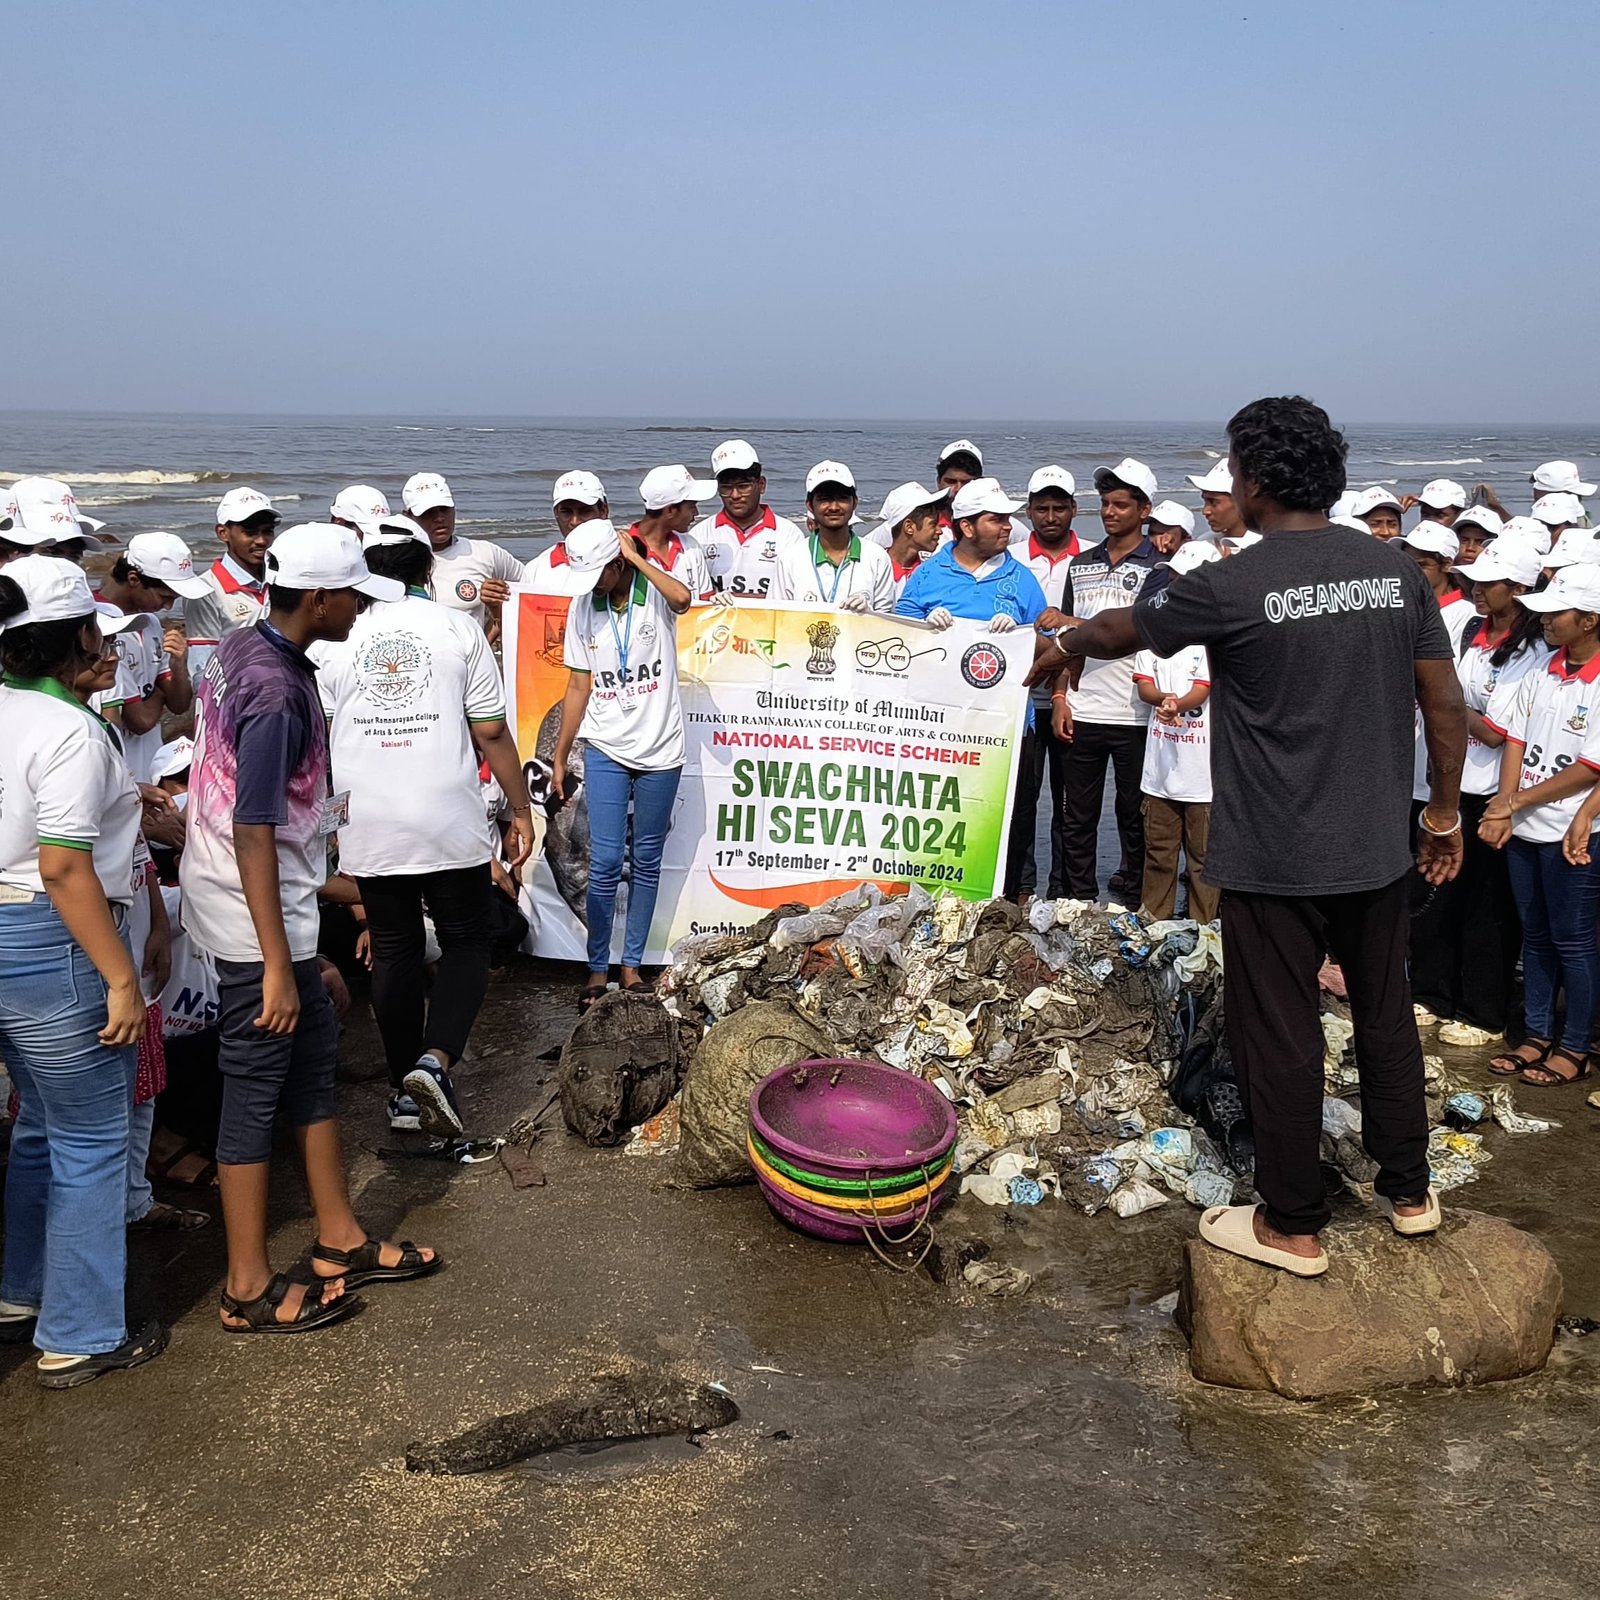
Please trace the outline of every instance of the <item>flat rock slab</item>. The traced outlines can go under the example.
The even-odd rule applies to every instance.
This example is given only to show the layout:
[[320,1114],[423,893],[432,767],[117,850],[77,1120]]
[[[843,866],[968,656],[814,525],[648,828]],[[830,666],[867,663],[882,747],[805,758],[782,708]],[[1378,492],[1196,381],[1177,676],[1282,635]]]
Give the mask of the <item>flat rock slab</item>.
[[1503,1221],[1473,1212],[1447,1210],[1442,1230],[1430,1237],[1401,1238],[1380,1218],[1332,1226],[1323,1233],[1331,1268],[1321,1279],[1304,1279],[1243,1259],[1194,1238],[1186,1244],[1177,1320],[1190,1342],[1190,1372],[1203,1382],[1306,1399],[1412,1386],[1464,1386],[1525,1376],[1542,1369],[1550,1353],[1562,1295],[1562,1276],[1540,1241]]

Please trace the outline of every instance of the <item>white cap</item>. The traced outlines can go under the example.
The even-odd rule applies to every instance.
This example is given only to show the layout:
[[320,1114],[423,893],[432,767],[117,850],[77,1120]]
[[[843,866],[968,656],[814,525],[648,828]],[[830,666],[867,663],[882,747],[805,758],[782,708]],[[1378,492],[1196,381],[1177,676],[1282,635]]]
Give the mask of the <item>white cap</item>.
[[242,523],[263,512],[271,513],[275,518],[279,515],[266,495],[250,487],[241,486],[227,492],[219,503],[216,515],[216,521],[218,525]]
[[125,554],[128,565],[147,579],[163,584],[184,599],[199,599],[212,593],[212,586],[206,578],[195,573],[191,553],[184,541],[172,533],[159,531],[135,535],[128,543]]
[[591,506],[598,505],[606,500],[606,493],[599,477],[589,471],[573,470],[562,474],[554,483],[552,493],[552,507],[568,500]]
[[1550,526],[1575,524],[1581,522],[1586,514],[1583,504],[1575,494],[1565,493],[1550,493],[1542,496],[1534,502],[1531,512],[1533,518]]
[[1424,520],[1409,532],[1403,535],[1401,542],[1411,548],[1443,557],[1453,561],[1459,552],[1459,541],[1451,529],[1431,520]]
[[12,486],[9,495],[14,526],[7,535],[14,544],[37,544],[91,537],[106,524],[86,516],[79,511],[72,491],[66,483],[43,477],[31,476],[18,479]]
[[891,533],[906,517],[919,508],[941,505],[945,499],[944,491],[926,489],[917,482],[909,482],[899,486],[890,492],[883,503],[879,516],[885,530]]
[[373,545],[396,546],[411,542],[420,542],[431,546],[431,541],[426,531],[412,518],[400,515],[392,515],[380,519],[361,535],[362,548]]
[[1179,548],[1167,563],[1173,574],[1180,575],[1192,571],[1202,565],[1221,559],[1221,554],[1209,540],[1192,540]]
[[1258,532],[1245,532],[1247,533],[1227,537],[1223,542],[1228,544],[1237,552],[1248,549],[1261,542],[1265,536]]
[[1487,506],[1475,505],[1463,510],[1454,525],[1458,531],[1463,527],[1469,525],[1476,526],[1491,538],[1498,537],[1504,529],[1504,523],[1500,515]]
[[147,614],[138,612],[126,613],[116,606],[103,600],[96,600],[94,608],[98,615],[102,634],[115,634],[131,627],[139,626],[148,621],[155,622]]
[[540,574],[540,591],[573,597],[592,592],[604,568],[621,554],[621,537],[612,522],[596,517],[575,526],[564,541],[565,562],[551,563],[548,572]]
[[1360,491],[1347,489],[1335,500],[1328,513],[1331,522],[1340,523],[1346,521],[1354,515],[1353,507]]
[[97,606],[82,569],[72,562],[43,554],[32,554],[15,559],[4,567],[3,574],[20,587],[28,604],[24,611],[0,624],[0,629],[14,629],[37,623],[85,618],[97,612]]
[[420,472],[411,476],[406,482],[402,491],[402,500],[407,513],[415,516],[437,507],[453,507],[455,503],[447,482],[441,475],[431,472]]
[[1529,545],[1541,554],[1548,553],[1551,546],[1551,530],[1545,523],[1528,516],[1515,516],[1506,520],[1500,538],[1514,538]]
[[730,439],[718,445],[711,455],[711,469],[714,476],[719,476],[725,472],[746,472],[760,465],[759,457],[753,446],[743,439]]
[[1576,463],[1565,460],[1557,460],[1541,464],[1531,475],[1530,480],[1537,494],[1559,493],[1572,494],[1583,497],[1595,494],[1597,485],[1580,480]]
[[1204,493],[1232,493],[1233,482],[1227,459],[1218,460],[1204,475],[1188,475],[1188,480],[1194,488]]
[[1329,520],[1331,525],[1344,527],[1358,533],[1370,536],[1373,532],[1367,523],[1353,514],[1346,512],[1341,514],[1335,511],[1330,511]]
[[1453,480],[1435,479],[1424,485],[1418,496],[1419,501],[1424,505],[1437,509],[1456,508],[1465,509],[1468,503],[1468,495],[1463,486]]
[[158,784],[163,778],[173,777],[193,766],[194,741],[187,737],[179,737],[161,745],[152,758],[150,770],[150,781]]
[[1071,473],[1058,465],[1047,465],[1039,468],[1031,475],[1027,487],[1027,494],[1031,496],[1044,490],[1055,489],[1070,497],[1076,497],[1075,479]]
[[406,591],[402,582],[372,574],[366,564],[359,541],[351,530],[332,524],[309,523],[291,528],[277,538],[265,555],[267,584],[296,590],[353,589],[379,601],[399,600]]
[[1104,493],[1101,487],[1102,476],[1108,476],[1141,492],[1147,500],[1154,502],[1157,492],[1157,479],[1149,467],[1133,458],[1125,458],[1114,467],[1102,467],[1095,470],[1094,479],[1097,491]]
[[1600,545],[1593,530],[1573,527],[1565,530],[1559,535],[1550,549],[1540,557],[1543,568],[1557,569],[1576,564],[1600,562]]
[[958,453],[971,454],[977,461],[981,470],[983,464],[983,456],[978,446],[969,439],[959,438],[948,443],[940,452],[937,465],[942,466],[952,456]]
[[717,487],[714,480],[695,479],[682,464],[657,467],[648,472],[640,485],[640,496],[646,511],[655,511],[686,502],[700,503],[717,497]]
[[998,479],[991,477],[975,478],[961,487],[954,497],[949,511],[953,522],[987,513],[1012,515],[1023,508],[1024,502],[1013,500],[1006,495]]
[[378,520],[391,514],[391,509],[386,496],[379,490],[369,485],[355,484],[341,490],[330,506],[329,516],[351,523],[364,532],[370,531]]
[[1193,537],[1195,525],[1193,512],[1175,501],[1165,500],[1153,506],[1148,518],[1150,523],[1168,527],[1181,528],[1187,536]]
[[817,464],[808,472],[805,484],[807,499],[821,484],[836,483],[852,490],[856,489],[855,479],[849,467],[837,461],[826,460]]
[[1542,552],[1513,537],[1497,539],[1494,545],[1483,552],[1471,566],[1463,570],[1464,578],[1473,583],[1508,581],[1530,587],[1537,583],[1544,564]]
[[1548,613],[1570,609],[1600,614],[1600,567],[1590,563],[1580,563],[1561,569],[1545,590],[1523,594],[1517,597],[1520,604],[1531,610]]
[[1398,514],[1402,511],[1399,500],[1393,491],[1382,485],[1376,485],[1359,492],[1355,496],[1349,508],[1349,513],[1361,519],[1381,508],[1391,508]]

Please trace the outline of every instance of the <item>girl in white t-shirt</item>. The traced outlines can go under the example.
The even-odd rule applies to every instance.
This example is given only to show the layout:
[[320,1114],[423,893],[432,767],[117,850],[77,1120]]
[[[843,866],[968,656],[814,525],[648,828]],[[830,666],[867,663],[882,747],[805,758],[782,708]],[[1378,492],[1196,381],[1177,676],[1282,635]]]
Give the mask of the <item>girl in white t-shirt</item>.
[[[553,766],[553,792],[566,796],[566,765],[577,736],[586,742],[584,781],[589,821],[591,857],[586,903],[588,975],[579,1006],[589,1008],[608,986],[611,938],[617,892],[625,857],[630,876],[620,984],[626,990],[644,986],[640,972],[658,892],[661,861],[686,750],[677,673],[676,617],[688,610],[693,599],[687,586],[647,558],[642,544],[631,537],[621,540],[611,523],[597,519],[575,528],[566,541],[569,581],[574,597],[566,622],[564,661],[570,672]],[[628,847],[630,806],[633,817],[631,851]]]
[[134,853],[140,825],[139,795],[110,728],[73,695],[80,676],[108,654],[87,581],[72,563],[28,555],[0,571],[0,663],[6,674],[0,697],[0,1050],[21,1096],[8,1173],[3,1272],[0,1276],[0,1337],[32,1337],[40,1349],[39,1382],[49,1388],[70,1387],[151,1359],[165,1347],[166,1333],[154,1322],[130,1335],[124,1314],[126,1169],[136,1052],[146,1015],[139,977],[121,933],[134,892]]
[[[1600,771],[1600,567],[1564,568],[1546,591],[1521,595],[1519,604],[1542,615],[1545,639],[1556,653],[1546,669],[1527,672],[1506,709],[1493,705],[1487,724],[1505,738],[1497,793],[1487,804],[1479,830],[1484,843],[1507,852],[1507,868],[1522,924],[1526,1042],[1491,1061],[1490,1071],[1539,1087],[1571,1082],[1591,1074],[1590,1035],[1600,997],[1600,949],[1596,943],[1596,913],[1600,898],[1600,864],[1589,860],[1589,849],[1563,851],[1564,841]],[[1554,1031],[1556,992],[1565,992],[1565,1010],[1559,1042]]]
[[1140,699],[1154,708],[1147,738],[1141,784],[1145,825],[1142,910],[1156,920],[1170,919],[1175,909],[1180,848],[1186,860],[1190,918],[1208,924],[1218,916],[1219,891],[1203,880],[1212,797],[1206,704],[1210,693],[1210,674],[1206,650],[1196,645],[1166,659],[1141,650],[1134,659],[1133,682]]
[[1462,776],[1460,806],[1465,843],[1461,871],[1453,881],[1428,887],[1423,905],[1413,913],[1411,975],[1414,1002],[1441,1021],[1440,1042],[1460,1047],[1482,1046],[1502,1039],[1522,936],[1504,853],[1490,848],[1478,837],[1478,827],[1498,785],[1504,738],[1491,723],[1505,723],[1524,677],[1547,670],[1550,657],[1539,615],[1517,602],[1540,582],[1540,552],[1505,538],[1480,555],[1469,576],[1477,617],[1465,627],[1457,646],[1457,670],[1467,711],[1468,739]]

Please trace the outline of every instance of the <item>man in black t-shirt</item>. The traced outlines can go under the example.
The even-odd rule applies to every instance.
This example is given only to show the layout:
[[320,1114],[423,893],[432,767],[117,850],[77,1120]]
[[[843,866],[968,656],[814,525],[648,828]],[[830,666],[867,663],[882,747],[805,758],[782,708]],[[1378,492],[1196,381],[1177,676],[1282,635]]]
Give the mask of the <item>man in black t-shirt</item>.
[[1422,710],[1433,778],[1415,859],[1429,882],[1445,882],[1458,872],[1463,848],[1457,804],[1467,725],[1449,641],[1428,585],[1404,553],[1328,521],[1326,509],[1344,488],[1345,442],[1321,409],[1298,397],[1259,400],[1228,423],[1234,495],[1249,526],[1266,537],[1233,560],[1206,565],[1058,637],[1062,656],[1118,657],[1144,646],[1163,656],[1197,643],[1210,651],[1213,800],[1205,879],[1221,888],[1227,1035],[1254,1124],[1260,1206],[1213,1207],[1201,1220],[1202,1237],[1225,1249],[1309,1277],[1327,1270],[1318,1234],[1330,1217],[1319,1166],[1324,1052],[1317,973],[1328,954],[1342,965],[1353,1010],[1365,1147],[1380,1167],[1375,1186],[1381,1208],[1401,1234],[1432,1232],[1439,1226],[1439,1201],[1429,1186],[1424,1070],[1406,973],[1415,702]]

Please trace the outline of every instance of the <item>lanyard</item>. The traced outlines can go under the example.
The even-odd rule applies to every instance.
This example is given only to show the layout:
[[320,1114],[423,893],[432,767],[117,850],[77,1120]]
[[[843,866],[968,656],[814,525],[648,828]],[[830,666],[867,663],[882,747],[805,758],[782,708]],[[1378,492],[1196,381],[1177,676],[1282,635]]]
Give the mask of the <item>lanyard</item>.
[[[814,568],[820,569],[824,564],[832,568],[834,576],[832,586],[823,597],[826,604],[833,605],[845,571],[852,563],[852,556],[847,554],[844,559],[836,565],[824,557],[818,536],[813,532],[810,541],[810,554]],[[820,578],[817,585],[820,593],[822,586]]]
[[608,602],[605,608],[618,655],[620,678],[625,682],[627,677],[628,663],[635,610],[631,591],[626,609],[627,619],[625,630],[619,630],[616,619],[616,609]]

